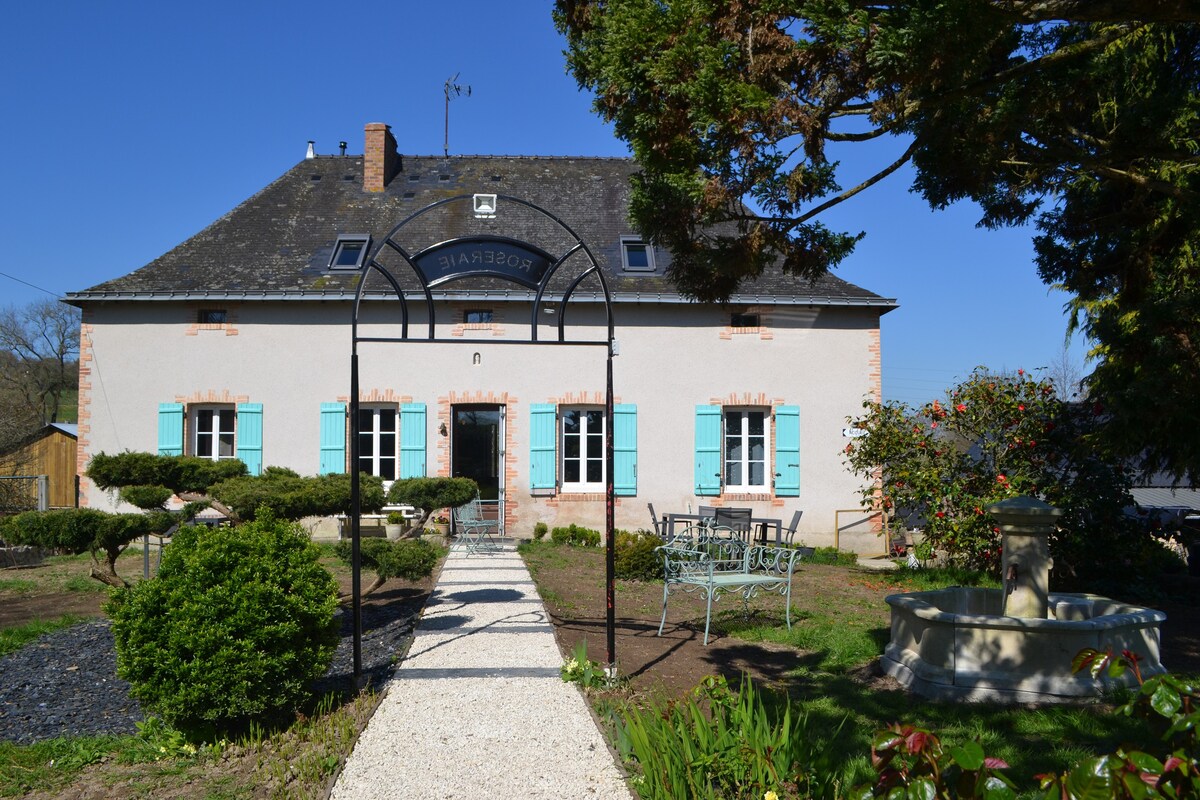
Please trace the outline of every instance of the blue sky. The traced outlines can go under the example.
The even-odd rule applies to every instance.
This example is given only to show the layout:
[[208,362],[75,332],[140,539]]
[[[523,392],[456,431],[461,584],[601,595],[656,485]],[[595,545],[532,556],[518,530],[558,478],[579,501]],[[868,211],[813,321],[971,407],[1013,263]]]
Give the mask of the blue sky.
[[[450,153],[624,156],[628,150],[594,114],[565,67],[548,2],[312,2],[94,3],[11,3],[0,36],[1,149],[7,160],[0,197],[0,306],[19,305],[93,285],[136,269],[202,229],[302,159],[310,138],[320,153],[335,153],[342,139],[351,153],[362,153],[364,123],[388,122],[405,153],[438,154],[443,148],[444,82],[454,74],[472,93],[451,102]],[[1059,362],[1064,347],[1066,294],[1049,291],[1035,275],[1029,232],[976,230],[977,208],[965,205],[934,213],[907,191],[911,175],[899,172],[824,219],[831,227],[868,233],[836,274],[902,304],[882,319],[885,398],[924,403],[977,366],[1029,370]],[[843,156],[854,175],[887,162],[887,153],[853,150]],[[1082,368],[1085,345],[1075,339],[1067,353]]]

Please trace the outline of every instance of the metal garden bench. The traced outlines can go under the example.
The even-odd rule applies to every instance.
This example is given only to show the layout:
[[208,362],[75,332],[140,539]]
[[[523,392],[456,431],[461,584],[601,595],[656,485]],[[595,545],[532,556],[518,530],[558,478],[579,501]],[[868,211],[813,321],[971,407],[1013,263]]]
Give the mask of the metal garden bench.
[[671,591],[697,592],[706,602],[704,645],[708,644],[712,605],[724,593],[742,596],[744,613],[748,614],[748,601],[762,591],[779,593],[784,599],[786,624],[790,631],[790,605],[791,583],[795,565],[810,550],[752,545],[747,544],[732,530],[720,528],[694,527],[673,538],[668,544],[656,548],[664,563],[664,583],[662,616],[657,634],[661,637],[666,618],[668,601]]

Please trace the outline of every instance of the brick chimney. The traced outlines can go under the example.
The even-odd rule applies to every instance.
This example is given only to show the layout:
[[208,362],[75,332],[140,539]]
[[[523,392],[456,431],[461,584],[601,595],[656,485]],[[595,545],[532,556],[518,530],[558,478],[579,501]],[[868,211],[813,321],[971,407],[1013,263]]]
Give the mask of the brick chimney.
[[365,127],[365,141],[363,167],[363,180],[364,190],[368,192],[382,192],[388,184],[401,168],[401,159],[397,151],[397,143],[388,125],[381,123],[368,123]]

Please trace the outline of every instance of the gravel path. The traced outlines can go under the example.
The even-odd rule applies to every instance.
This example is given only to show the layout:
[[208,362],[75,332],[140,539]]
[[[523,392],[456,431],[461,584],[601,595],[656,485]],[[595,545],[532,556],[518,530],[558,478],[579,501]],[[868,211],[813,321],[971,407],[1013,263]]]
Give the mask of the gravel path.
[[[0,658],[0,739],[25,744],[65,736],[136,733],[136,723],[144,719],[140,705],[128,696],[129,685],[116,676],[116,661],[112,634],[108,620],[92,620],[46,635],[16,652]],[[416,616],[411,603],[397,603],[363,607],[362,661],[364,673],[377,686],[383,685],[395,671],[394,655],[404,651],[412,637]],[[329,671],[314,687],[319,695],[348,686],[352,673],[352,620],[348,609],[342,616],[342,637]]]
[[561,659],[548,618],[525,565],[516,552],[509,551],[468,557],[457,551],[449,555],[408,654],[387,689],[387,693],[358,742],[332,792],[330,800],[378,800],[434,798],[552,800],[568,797],[601,800],[628,800],[631,796],[580,691],[560,679]]

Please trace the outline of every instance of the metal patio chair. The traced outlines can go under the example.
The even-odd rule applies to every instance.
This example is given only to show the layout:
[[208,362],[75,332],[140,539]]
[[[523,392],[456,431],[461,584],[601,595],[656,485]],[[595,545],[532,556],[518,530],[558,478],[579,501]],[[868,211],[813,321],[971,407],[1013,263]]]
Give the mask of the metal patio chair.
[[749,538],[751,526],[752,508],[715,508],[714,525],[718,527],[729,529],[737,536],[745,540]]
[[667,528],[665,518],[660,521],[655,511],[652,503],[647,504],[653,527],[653,533],[659,538],[664,540],[667,536]]
[[492,534],[499,532],[499,519],[488,519],[483,516],[481,502],[478,495],[469,502],[453,510],[456,530],[458,535],[451,549],[463,547],[468,555],[479,553],[492,553],[500,551],[501,547]]
[[794,514],[790,522],[782,531],[782,544],[788,545],[792,545],[803,511],[798,509]]

